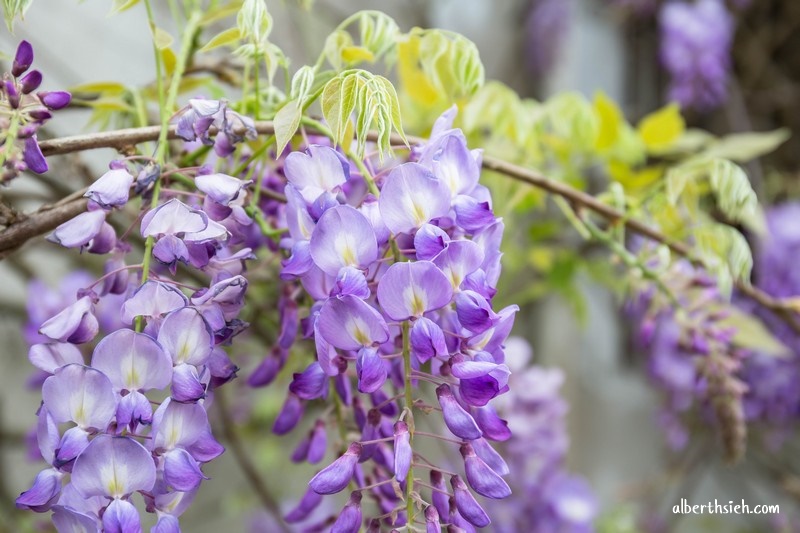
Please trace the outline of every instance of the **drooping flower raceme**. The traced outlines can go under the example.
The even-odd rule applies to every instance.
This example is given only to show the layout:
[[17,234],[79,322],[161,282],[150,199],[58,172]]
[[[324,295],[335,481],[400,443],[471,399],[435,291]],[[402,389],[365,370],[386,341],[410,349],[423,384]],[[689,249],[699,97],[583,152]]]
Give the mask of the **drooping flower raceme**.
[[4,184],[26,170],[41,174],[49,169],[38,143],[37,130],[52,117],[52,111],[66,107],[71,101],[70,93],[63,91],[37,91],[42,83],[42,74],[37,70],[31,70],[34,57],[32,45],[26,41],[21,41],[16,51],[11,71],[4,74],[0,86],[0,184]]
[[[295,375],[273,431],[283,435],[299,425],[307,404],[336,394],[346,420],[336,420],[362,436],[348,446],[345,453],[312,477],[307,494],[285,518],[291,522],[307,520],[324,495],[354,490],[338,518],[329,518],[333,532],[358,532],[362,519],[362,492],[378,505],[378,517],[367,521],[371,532],[380,530],[381,525],[433,528],[433,524],[459,524],[467,530],[488,525],[490,517],[472,493],[497,500],[510,494],[502,461],[488,442],[508,439],[508,429],[488,402],[508,390],[509,369],[504,362],[503,344],[510,330],[518,307],[493,310],[492,302],[499,273],[503,221],[493,216],[489,191],[478,183],[481,153],[469,150],[460,130],[451,129],[453,109],[439,119],[428,143],[414,150],[410,161],[383,168],[356,165],[328,146],[316,145],[288,155],[283,166],[286,202],[283,219],[289,233],[280,244],[290,255],[283,263],[281,277],[288,283],[301,285],[313,301],[302,331],[314,340],[316,359]],[[445,431],[444,442],[462,457],[464,474],[443,473],[422,456],[420,439],[438,437],[416,428],[428,420]],[[286,362],[287,345],[278,345],[253,376],[254,385],[269,383]],[[317,421],[292,458],[317,462],[316,447],[325,441],[325,422]],[[296,307],[283,302],[282,327],[297,329]],[[434,408],[419,398],[426,393],[437,398],[442,417],[424,414]],[[435,489],[427,489],[429,474]]]
[[687,2],[680,0],[669,0],[662,5],[659,15],[659,22],[661,35],[660,52],[661,62],[670,75],[669,97],[685,107],[706,110],[716,108],[726,100],[728,91],[727,87],[730,67],[730,57],[734,28],[733,19],[722,0],[699,0],[695,2]]

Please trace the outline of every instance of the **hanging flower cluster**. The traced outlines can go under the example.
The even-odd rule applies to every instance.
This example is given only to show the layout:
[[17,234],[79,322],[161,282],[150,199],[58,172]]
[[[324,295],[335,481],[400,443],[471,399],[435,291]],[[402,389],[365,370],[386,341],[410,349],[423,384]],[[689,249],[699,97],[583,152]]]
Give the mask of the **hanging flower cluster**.
[[[509,368],[504,364],[503,345],[513,323],[516,305],[495,312],[491,304],[500,270],[500,245],[504,223],[493,215],[489,191],[478,183],[481,153],[468,149],[462,132],[451,128],[455,108],[438,120],[428,143],[413,152],[411,161],[379,170],[372,179],[366,166],[354,173],[351,162],[329,146],[311,145],[284,158],[287,236],[280,244],[291,251],[280,273],[290,285],[299,283],[311,298],[310,315],[302,324],[305,336],[314,339],[317,359],[294,377],[273,431],[285,435],[299,424],[307,404],[335,394],[349,420],[331,420],[334,425],[347,424],[360,435],[341,456],[310,479],[308,493],[285,518],[292,523],[307,519],[325,495],[353,489],[342,513],[325,521],[338,533],[359,531],[362,521],[361,498],[367,494],[380,510],[369,523],[369,531],[379,531],[383,522],[394,527],[427,522],[430,531],[438,531],[441,523],[469,529],[489,525],[490,519],[471,491],[488,498],[505,498],[511,491],[502,477],[509,469],[487,440],[504,441],[511,433],[488,402],[508,389]],[[284,364],[298,326],[297,303],[288,295],[281,300],[282,326],[277,347],[250,379],[253,385],[269,383]],[[462,455],[465,475],[437,468],[420,455],[418,438],[440,438]],[[327,418],[335,416],[330,410],[312,428],[292,457],[318,464],[325,454]],[[442,419],[451,437],[417,431],[421,414],[435,409],[419,399],[428,383],[435,392]],[[427,471],[423,482],[418,471]]]
[[[178,517],[190,503],[204,478],[201,466],[219,456],[224,450],[212,435],[207,416],[215,388],[233,379],[237,370],[221,347],[246,326],[238,317],[249,282],[243,277],[244,261],[254,256],[246,244],[252,222],[242,206],[248,182],[202,168],[193,181],[199,193],[153,189],[156,179],[169,179],[154,162],[136,166],[129,160],[112,162],[110,170],[88,188],[89,210],[57,228],[49,239],[64,246],[110,255],[103,277],[77,290],[67,306],[48,316],[58,302],[32,303],[43,312],[32,315],[43,318],[28,356],[32,364],[47,375],[42,384],[42,404],[38,413],[37,440],[40,453],[49,466],[37,476],[31,489],[18,496],[17,507],[42,512],[51,511],[58,531],[140,531],[140,516],[131,499],[138,492],[144,497],[146,510],[159,516],[153,533],[178,532]],[[133,226],[120,237],[105,218],[128,202],[131,190],[157,200],[142,216],[138,229],[152,251],[141,264],[125,265],[125,256],[131,250],[127,238]],[[180,265],[211,278],[208,287],[194,288],[170,279]],[[103,321],[106,335],[94,344]],[[190,206],[177,197],[183,194],[195,201]],[[141,278],[129,274],[141,269]]]
[[18,46],[12,65],[11,71],[4,74],[0,88],[0,184],[4,184],[26,170],[41,174],[48,170],[48,165],[38,145],[37,130],[52,117],[52,111],[66,107],[71,101],[70,93],[63,91],[37,91],[42,82],[42,74],[37,70],[31,70],[34,57],[33,48],[29,42],[23,40]]
[[559,395],[565,376],[560,369],[531,366],[532,352],[530,345],[522,338],[510,337],[506,349],[507,362],[513,372],[510,381],[510,393],[504,396],[498,410],[507,420],[514,435],[502,446],[510,466],[508,480],[517,497],[506,501],[499,509],[495,530],[501,533],[515,533],[529,529],[531,524],[536,524],[537,530],[549,532],[570,532],[577,533],[594,531],[592,524],[599,511],[599,503],[585,480],[578,476],[569,474],[564,464],[569,444],[566,424],[567,402]]
[[724,300],[714,280],[703,272],[685,262],[673,266],[665,281],[681,303],[681,310],[656,304],[652,292],[643,295],[639,305],[645,308],[639,331],[639,341],[649,352],[648,371],[652,380],[666,393],[666,404],[659,416],[659,422],[664,427],[670,448],[681,449],[688,443],[689,434],[686,423],[692,407],[699,407],[704,418],[717,422],[726,458],[733,463],[743,455],[746,438],[746,428],[743,407],[743,397],[748,388],[739,375],[746,352],[737,346],[734,340],[736,330],[723,321],[728,316],[721,304]]

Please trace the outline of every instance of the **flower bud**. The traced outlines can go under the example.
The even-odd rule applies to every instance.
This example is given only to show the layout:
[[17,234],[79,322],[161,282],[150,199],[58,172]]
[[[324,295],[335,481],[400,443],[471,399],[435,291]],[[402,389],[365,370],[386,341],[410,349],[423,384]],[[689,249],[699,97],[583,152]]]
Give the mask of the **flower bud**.
[[436,393],[441,407],[445,423],[450,431],[458,437],[465,439],[472,440],[481,437],[482,433],[476,422],[470,414],[458,403],[451,390],[449,385],[443,384],[436,389]]
[[24,40],[19,43],[12,66],[12,70],[11,72],[13,77],[18,77],[30,68],[34,58],[34,54],[32,46],[28,41]]
[[21,92],[24,94],[29,94],[37,89],[41,85],[42,79],[42,74],[37,70],[32,70],[27,74],[19,80]]
[[362,449],[361,443],[352,443],[346,452],[327,467],[315,475],[309,482],[309,486],[316,492],[320,494],[333,494],[339,492],[345,488],[353,476],[358,459]]

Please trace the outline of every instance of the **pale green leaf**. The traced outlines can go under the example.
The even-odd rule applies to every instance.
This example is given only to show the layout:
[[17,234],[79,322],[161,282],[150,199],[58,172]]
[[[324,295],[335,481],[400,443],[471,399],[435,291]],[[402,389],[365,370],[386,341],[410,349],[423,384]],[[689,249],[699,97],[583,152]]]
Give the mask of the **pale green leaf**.
[[241,33],[242,38],[258,44],[266,41],[272,29],[273,22],[264,0],[245,0],[237,16],[237,26]]
[[76,94],[92,94],[103,93],[111,95],[121,94],[127,90],[123,84],[116,82],[108,81],[106,82],[92,82],[78,85],[68,88],[69,92]]
[[299,101],[302,106],[309,95],[313,87],[315,79],[315,69],[312,67],[307,65],[300,68],[294,75],[291,81],[290,92],[290,97]]
[[173,37],[167,32],[161,28],[157,27],[154,27],[153,34],[153,38],[155,46],[158,50],[162,50],[166,49],[170,47],[174,41]]
[[711,144],[702,155],[712,158],[723,158],[738,162],[746,162],[772,152],[791,137],[790,130],[783,128],[769,132],[756,132],[740,133],[728,135]]
[[204,47],[199,50],[202,52],[206,52],[222,46],[229,46],[239,42],[242,38],[241,31],[237,28],[230,28],[223,31],[212,38]]
[[302,115],[302,106],[298,100],[290,100],[278,111],[274,118],[274,122],[277,150],[278,154],[282,153],[284,149],[296,132],[299,126]]
[[204,16],[200,19],[199,24],[202,27],[206,26],[212,23],[230,16],[237,14],[240,10],[244,0],[232,0],[224,4],[218,6],[213,9],[206,12]]
[[113,0],[112,7],[109,13],[109,17],[123,12],[130,9],[136,5],[141,1],[139,0]]
[[722,159],[716,159],[710,163],[711,167],[709,175],[709,182],[717,200],[717,204],[721,211],[731,220],[737,222],[747,223],[757,227],[762,225],[758,219],[758,201],[747,176],[743,169],[730,161]]
[[23,19],[26,12],[31,5],[33,0],[2,0],[2,4],[3,8],[5,21],[10,32],[13,31],[13,24],[15,19],[18,18]]

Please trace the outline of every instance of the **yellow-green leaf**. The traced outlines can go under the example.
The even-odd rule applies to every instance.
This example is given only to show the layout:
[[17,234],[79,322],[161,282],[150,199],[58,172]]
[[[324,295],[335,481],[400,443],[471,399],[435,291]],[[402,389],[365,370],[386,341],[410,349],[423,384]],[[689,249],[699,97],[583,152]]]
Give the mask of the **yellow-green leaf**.
[[728,135],[711,144],[703,154],[708,157],[723,158],[738,162],[746,162],[772,152],[791,137],[790,130],[783,128],[769,132],[756,132],[740,133]]
[[644,117],[638,126],[638,130],[641,137],[650,152],[657,152],[669,148],[672,144],[676,142],[683,133],[685,129],[685,121],[681,115],[678,105],[673,103],[666,106]]
[[126,87],[121,83],[109,81],[92,82],[78,85],[68,88],[69,92],[76,94],[88,94],[105,93],[111,95],[120,94],[126,91]]
[[595,143],[597,150],[605,150],[611,148],[618,140],[621,126],[625,123],[623,114],[615,102],[613,102],[604,92],[600,91],[594,95],[594,108],[598,118],[598,134]]
[[237,14],[241,8],[243,0],[232,0],[207,12],[199,21],[200,26],[206,26],[218,20]]
[[206,52],[222,46],[228,46],[238,44],[242,37],[240,29],[238,27],[228,29],[221,32],[212,38],[204,47],[199,50],[202,52]]
[[290,100],[277,112],[274,118],[274,122],[277,150],[278,154],[282,153],[284,149],[294,135],[299,126],[302,115],[302,108],[298,100]]
[[367,62],[373,62],[375,58],[374,54],[366,48],[359,46],[347,46],[340,49],[341,57],[344,62],[348,64],[353,64],[366,61]]
[[172,36],[167,32],[159,27],[155,27],[153,33],[154,43],[157,49],[162,50],[169,48],[172,44],[174,40]]
[[112,16],[125,11],[133,7],[138,4],[141,0],[114,0],[110,11],[108,16]]

